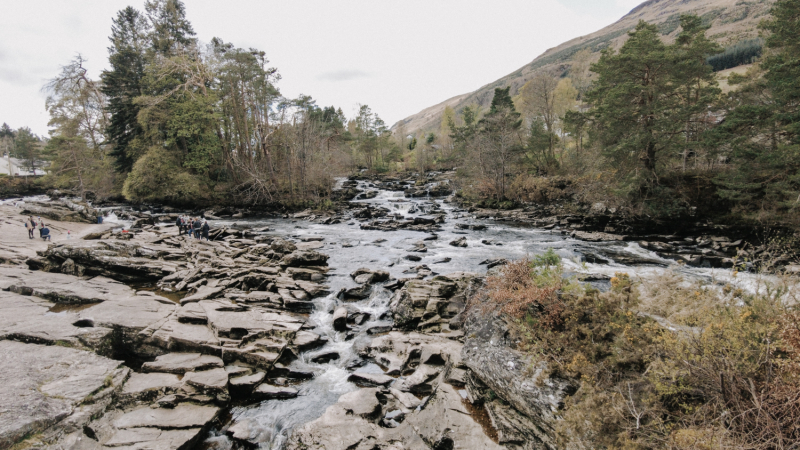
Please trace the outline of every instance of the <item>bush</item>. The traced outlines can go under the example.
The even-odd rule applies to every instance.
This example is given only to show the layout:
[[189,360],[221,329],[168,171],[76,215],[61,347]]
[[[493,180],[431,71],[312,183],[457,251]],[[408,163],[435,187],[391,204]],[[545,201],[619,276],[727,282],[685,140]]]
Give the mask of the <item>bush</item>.
[[603,293],[570,279],[565,279],[559,257],[551,249],[545,254],[508,264],[499,275],[488,277],[485,294],[489,309],[506,317],[518,349],[548,363],[551,376],[572,378],[580,385],[576,393],[566,400],[556,434],[560,448],[734,448],[763,449],[789,448],[800,439],[800,326],[796,278],[774,278],[747,289],[686,280],[673,271],[638,284],[623,272],[612,277],[610,290]]
[[165,201],[183,203],[195,203],[207,197],[202,192],[200,184],[196,178],[182,168],[176,156],[161,147],[151,147],[134,165],[123,186],[123,195],[130,201],[136,202],[153,201]]

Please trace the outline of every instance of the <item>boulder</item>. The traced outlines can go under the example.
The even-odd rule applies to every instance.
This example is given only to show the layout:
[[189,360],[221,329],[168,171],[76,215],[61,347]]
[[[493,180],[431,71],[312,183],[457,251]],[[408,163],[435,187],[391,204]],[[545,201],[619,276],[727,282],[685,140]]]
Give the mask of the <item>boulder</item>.
[[463,237],[449,242],[449,245],[456,247],[460,247],[464,248],[467,247],[467,241],[466,237]]
[[346,308],[342,307],[338,307],[334,312],[333,317],[333,326],[334,330],[339,331],[343,331],[347,329],[347,317],[348,313]]
[[295,251],[285,256],[280,262],[280,266],[293,267],[320,266],[327,265],[328,256],[324,254],[314,251]]

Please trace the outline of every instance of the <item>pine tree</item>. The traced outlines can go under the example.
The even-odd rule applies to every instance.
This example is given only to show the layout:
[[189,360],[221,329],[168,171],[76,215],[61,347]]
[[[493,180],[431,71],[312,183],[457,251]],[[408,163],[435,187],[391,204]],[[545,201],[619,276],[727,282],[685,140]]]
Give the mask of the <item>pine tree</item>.
[[145,76],[148,25],[143,15],[131,6],[119,11],[113,22],[110,39],[109,56],[110,70],[103,72],[101,76],[103,83],[102,91],[108,98],[109,124],[106,132],[112,147],[109,153],[115,160],[115,167],[118,172],[128,173],[142,151],[136,149],[135,139],[141,138],[143,132],[137,118],[141,107],[133,101],[145,93],[143,80]]
[[647,176],[656,176],[659,164],[665,156],[671,152],[683,128],[680,115],[675,113],[680,106],[674,78],[675,61],[672,49],[662,42],[657,26],[640,21],[618,53],[608,49],[604,51],[599,61],[591,68],[599,76],[592,90],[587,94],[587,98],[594,106],[593,116],[598,126],[598,136],[608,155],[620,165],[627,165],[635,174],[639,164]]

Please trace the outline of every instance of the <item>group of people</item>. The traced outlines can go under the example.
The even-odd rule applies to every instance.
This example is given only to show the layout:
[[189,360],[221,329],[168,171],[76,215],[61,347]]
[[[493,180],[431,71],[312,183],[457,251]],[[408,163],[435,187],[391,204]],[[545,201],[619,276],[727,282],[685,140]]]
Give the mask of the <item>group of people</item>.
[[37,228],[39,229],[40,237],[43,240],[50,241],[51,239],[50,230],[44,223],[41,217],[38,217],[38,221],[31,216],[25,221],[25,226],[28,232],[29,239],[34,239],[34,233]]
[[179,236],[184,234],[184,233],[191,237],[198,239],[203,239],[209,240],[209,233],[210,227],[208,223],[205,219],[197,218],[191,218],[187,216],[179,216],[176,220],[176,225],[179,230]]

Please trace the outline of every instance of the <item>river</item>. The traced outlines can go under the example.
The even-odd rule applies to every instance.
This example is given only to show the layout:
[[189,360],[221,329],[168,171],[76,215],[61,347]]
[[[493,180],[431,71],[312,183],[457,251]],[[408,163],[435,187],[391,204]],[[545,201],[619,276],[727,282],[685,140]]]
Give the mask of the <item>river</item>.
[[[296,399],[276,400],[231,407],[229,424],[248,421],[250,428],[260,436],[262,448],[277,449],[282,447],[292,429],[318,417],[344,393],[358,388],[346,380],[351,371],[382,371],[379,367],[360,360],[353,348],[358,342],[370,338],[364,333],[354,336],[332,329],[333,312],[338,303],[336,293],[342,288],[357,287],[349,274],[361,267],[390,272],[392,278],[415,277],[414,267],[425,264],[437,275],[461,271],[485,274],[484,261],[503,258],[511,260],[539,254],[551,248],[561,257],[567,272],[612,276],[617,272],[626,272],[642,281],[668,267],[691,277],[700,277],[713,282],[730,281],[730,271],[719,269],[690,268],[662,258],[632,242],[592,243],[575,240],[557,230],[545,230],[524,225],[475,219],[467,212],[441,198],[406,198],[402,192],[380,190],[375,198],[353,201],[363,206],[384,207],[403,218],[430,217],[432,213],[446,215],[435,240],[422,240],[433,237],[431,233],[403,230],[389,232],[361,229],[361,222],[353,220],[331,225],[319,224],[298,219],[245,219],[212,221],[211,225],[241,228],[271,227],[267,234],[298,239],[323,238],[323,247],[317,251],[330,255],[328,284],[332,294],[314,300],[314,310],[310,317],[316,325],[315,331],[327,337],[329,342],[322,348],[308,351],[292,364],[302,370],[314,370],[316,377],[295,387],[300,391]],[[368,299],[348,304],[370,315],[370,321],[359,329],[366,330],[372,326],[391,324],[387,308],[393,292],[378,286]],[[204,443],[204,448],[230,449],[236,445],[225,434],[215,429]],[[341,358],[322,364],[309,362],[309,356],[328,351],[338,352]],[[455,224],[482,225],[485,229],[475,231],[458,229]],[[449,242],[466,236],[467,248],[450,246]],[[428,250],[423,253],[412,251],[418,242],[423,242]],[[359,190],[376,190],[367,182],[360,182]],[[407,254],[422,257],[418,262],[406,260]],[[593,282],[602,290],[607,282]],[[598,254],[605,263],[592,263],[585,260],[598,261]],[[618,264],[615,259],[623,260],[634,265]]]

